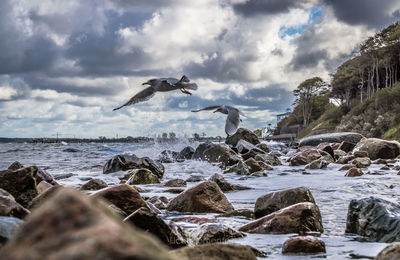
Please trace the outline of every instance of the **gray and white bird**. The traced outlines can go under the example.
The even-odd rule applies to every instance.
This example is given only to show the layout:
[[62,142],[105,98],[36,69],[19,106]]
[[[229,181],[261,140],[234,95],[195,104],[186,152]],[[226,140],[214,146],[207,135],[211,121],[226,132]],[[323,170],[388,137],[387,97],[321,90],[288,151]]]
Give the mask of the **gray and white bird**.
[[127,106],[146,101],[150,99],[154,96],[156,92],[166,92],[175,90],[180,89],[182,93],[189,95],[193,94],[186,89],[197,90],[198,87],[196,83],[191,83],[189,79],[185,76],[184,74],[180,80],[173,78],[159,78],[151,79],[146,82],[142,83],[142,85],[150,85],[150,86],[141,91],[132,97],[129,101],[122,105],[118,107],[113,109],[113,111],[120,109],[125,106]]
[[207,107],[197,110],[193,110],[190,112],[197,112],[205,110],[212,110],[216,109],[213,113],[219,112],[228,115],[227,118],[225,125],[225,133],[229,136],[235,134],[238,128],[241,121],[240,116],[240,115],[245,116],[240,110],[236,108],[231,106],[221,105],[217,105],[215,106],[211,106]]

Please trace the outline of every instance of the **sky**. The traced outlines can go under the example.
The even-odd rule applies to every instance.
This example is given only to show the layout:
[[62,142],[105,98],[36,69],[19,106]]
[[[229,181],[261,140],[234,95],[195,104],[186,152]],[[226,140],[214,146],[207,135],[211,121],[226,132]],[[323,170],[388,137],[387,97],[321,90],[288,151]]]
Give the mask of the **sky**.
[[[241,126],[254,130],[276,122],[276,115],[291,107],[293,100],[292,91],[305,79],[318,76],[327,81],[341,63],[356,54],[360,43],[400,18],[400,1],[392,0],[152,0],[0,0],[0,137],[51,137],[58,133],[61,137],[136,136],[154,136],[164,132],[174,132],[181,136],[204,132],[208,135],[224,136],[225,115],[209,112],[191,113],[190,110],[212,105],[234,105],[245,113]],[[157,94],[148,101],[115,111],[111,109],[124,103],[144,87],[140,84],[151,78],[166,77],[180,78],[183,74],[200,87],[190,97],[178,91]]]

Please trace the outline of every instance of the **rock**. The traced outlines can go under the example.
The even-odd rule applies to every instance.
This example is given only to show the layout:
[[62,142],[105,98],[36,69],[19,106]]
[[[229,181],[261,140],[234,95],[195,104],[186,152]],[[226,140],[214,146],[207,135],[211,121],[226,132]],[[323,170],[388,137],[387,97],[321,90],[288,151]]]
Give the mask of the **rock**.
[[258,148],[253,144],[250,143],[245,140],[242,140],[242,139],[238,141],[235,147],[240,154],[244,154],[252,150],[256,153],[265,153],[264,151]]
[[400,259],[400,244],[399,242],[395,242],[393,243],[392,243],[387,246],[381,251],[379,253],[374,259],[375,260],[393,260]]
[[400,241],[400,220],[398,216],[400,215],[400,205],[381,199],[372,197],[356,200],[351,200],[348,210],[346,228],[346,233],[353,233],[365,237],[366,240],[372,242],[381,242],[388,243],[396,241]]
[[263,171],[258,171],[256,172],[255,172],[251,174],[250,175],[250,176],[255,177],[266,177],[269,175]]
[[360,158],[356,158],[352,161],[352,165],[353,164],[358,168],[366,168],[371,165],[371,160],[367,157],[358,157]]
[[216,145],[210,142],[206,142],[204,143],[199,144],[194,153],[192,156],[192,159],[202,159],[205,151],[210,148]]
[[321,150],[319,150],[315,148],[306,148],[301,150],[292,156],[289,160],[289,162],[290,166],[294,166],[305,165],[310,163],[315,160],[319,159],[321,157],[326,154],[326,153]]
[[261,161],[269,165],[276,166],[282,165],[282,164],[278,156],[275,154],[271,152],[267,154],[258,154],[253,158],[257,161]]
[[88,182],[83,185],[82,185],[81,189],[84,190],[99,190],[108,187],[107,183],[101,179],[95,178],[88,181]]
[[181,222],[192,223],[199,224],[212,223],[216,223],[216,220],[207,218],[203,218],[191,216],[187,217],[183,217],[175,218],[171,220],[172,223]]
[[184,187],[188,184],[187,183],[185,180],[179,179],[174,179],[167,181],[164,185],[164,186],[169,187]]
[[316,148],[323,151],[327,152],[332,158],[333,160],[334,158],[334,150],[331,145],[330,143],[321,143],[317,145]]
[[191,159],[195,151],[194,147],[188,146],[186,147],[180,151],[177,157],[177,159],[184,159],[186,160]]
[[1,188],[0,189],[0,196],[6,197],[10,199],[15,201],[15,199],[10,193],[5,190]]
[[400,153],[400,143],[396,141],[387,141],[382,139],[372,138],[364,138],[358,143],[354,149],[354,151],[367,151],[371,160],[375,160],[380,158],[383,159],[392,159],[397,157]]
[[130,178],[126,181],[126,184],[134,185],[143,184],[151,184],[160,183],[158,177],[149,170],[144,168],[140,169],[131,170],[127,173],[131,174]]
[[258,149],[256,150],[257,149],[252,149],[247,152],[243,154],[242,155],[243,160],[246,160],[250,158],[254,158],[258,155],[261,154],[265,154],[264,152]]
[[257,162],[264,171],[267,170],[267,171],[272,170],[273,170],[273,167],[270,165],[262,161],[257,161]]
[[249,219],[254,219],[255,217],[254,212],[252,210],[246,209],[237,209],[239,210],[235,210],[231,211],[218,215],[218,217],[243,217]]
[[218,243],[222,243],[234,238],[240,238],[246,236],[243,232],[236,231],[228,226],[218,223],[206,223],[208,224],[203,224],[199,227],[193,230],[190,235],[193,240],[195,244],[203,244]]
[[10,217],[14,217],[18,218],[23,219],[31,212],[25,208],[15,201],[13,198],[5,196],[0,196],[0,216]]
[[75,148],[67,148],[62,151],[64,152],[68,152],[72,153],[81,152],[81,151]]
[[55,174],[54,177],[57,181],[58,180],[67,179],[74,176],[75,175],[77,174],[69,173],[62,173],[60,174]]
[[59,189],[63,186],[58,185],[54,185],[37,196],[29,203],[29,207],[27,207],[31,210],[33,210],[36,208],[37,208],[54,195],[58,189]]
[[255,146],[266,153],[269,153],[270,151],[270,150],[267,144],[263,143],[260,143]]
[[388,163],[389,162],[385,159],[378,159],[373,162],[376,164],[382,164],[387,165]]
[[[23,221],[18,218],[12,217],[8,217],[0,216],[0,246],[5,244],[11,239],[18,229],[23,222]],[[4,254],[0,252],[2,257],[2,259],[7,259],[9,258],[5,258]]]
[[379,169],[381,170],[390,170],[390,167],[388,166],[384,166]]
[[334,159],[337,160],[341,157],[346,156],[347,154],[347,153],[341,150],[334,150]]
[[264,216],[268,215],[274,212],[292,205],[302,202],[308,202],[315,203],[313,196],[309,189],[305,187],[299,187],[297,188],[289,189],[281,191],[269,193],[258,198],[256,201],[254,210],[256,218],[260,218]]
[[308,232],[323,232],[322,222],[319,208],[314,203],[308,202],[302,202],[282,209],[247,224],[239,228],[240,231],[251,233],[274,234],[284,234],[295,233],[304,234]]
[[349,155],[347,156],[342,156],[338,159],[337,159],[336,163],[341,164],[346,164],[356,158],[355,157],[354,155]]
[[186,178],[186,182],[198,182],[203,181],[206,179],[202,176],[193,176],[189,177],[187,180]]
[[128,215],[134,212],[138,209],[142,207],[148,207],[147,203],[143,199],[140,195],[138,191],[132,187],[126,184],[120,184],[113,186],[109,187],[96,192],[91,195],[96,198],[102,198],[113,204],[122,210]]
[[207,181],[200,184],[185,191],[170,201],[166,210],[173,211],[185,212],[200,213],[222,213],[230,211],[234,209],[231,203],[227,199],[219,187],[216,183],[211,181]]
[[250,175],[250,169],[243,161],[239,161],[238,163],[227,168],[224,172],[224,173],[228,173],[232,172],[236,173],[240,175]]
[[345,173],[345,177],[355,177],[362,176],[364,174],[361,169],[357,168],[350,168],[346,174]]
[[315,135],[304,138],[300,140],[299,145],[300,146],[315,146],[321,143],[340,143],[344,141],[354,144],[357,144],[363,137],[361,134],[349,132],[343,132],[341,133],[331,133],[327,134]]
[[162,164],[154,161],[147,157],[139,158],[134,155],[127,155],[116,155],[105,164],[103,168],[103,173],[106,174],[115,172],[120,171],[127,171],[133,169],[139,169],[144,168],[149,170],[159,178],[162,178],[165,170]]
[[161,209],[166,209],[169,201],[166,197],[162,196],[154,196],[150,198],[146,201],[152,203],[156,208]]
[[171,259],[163,245],[152,237],[138,230],[123,222],[99,201],[86,196],[78,191],[62,188],[53,197],[34,212],[1,251],[3,259],[30,259],[34,260],[45,259],[158,259]]
[[45,181],[41,181],[36,187],[38,194],[41,194],[48,189],[52,187],[53,187],[53,185]]
[[19,162],[17,161],[13,162],[8,168],[8,170],[13,170],[11,171],[17,170],[25,167]]
[[369,156],[368,152],[364,151],[356,151],[352,154],[357,158],[369,157]]
[[345,171],[352,169],[350,168],[355,168],[357,167],[353,164],[347,164],[345,165],[344,165],[338,170],[341,171],[347,170]]
[[220,163],[223,168],[237,164],[240,160],[240,158],[232,149],[225,145],[219,144],[207,149],[204,153],[202,159],[203,160],[213,163]]
[[256,256],[253,250],[250,246],[246,246],[237,244],[222,244],[218,243],[216,244],[209,244],[201,245],[190,247],[186,247],[176,250],[170,251],[170,255],[178,259],[189,260],[203,260],[207,259],[218,260],[227,260],[225,259],[234,260],[257,260]]
[[288,239],[284,242],[282,250],[282,254],[308,254],[325,253],[326,251],[325,244],[322,240],[312,236],[295,236],[297,237],[292,237]]
[[326,168],[329,164],[331,160],[332,162],[332,157],[328,156],[324,156],[320,158],[313,161],[305,166],[305,169],[321,169]]
[[235,134],[227,137],[225,143],[229,145],[231,145],[235,147],[239,141],[240,140],[244,140],[254,145],[256,145],[260,143],[260,142],[257,136],[251,131],[247,129],[243,128],[239,128]]
[[351,152],[354,148],[356,144],[355,143],[351,143],[349,142],[343,141],[338,148],[338,149],[343,151],[347,153]]
[[133,224],[137,227],[156,236],[163,242],[171,248],[179,248],[187,245],[186,241],[182,241],[173,231],[171,227],[164,222],[157,214],[153,212],[148,208],[142,207],[137,210],[123,220]]
[[216,183],[223,192],[228,192],[238,190],[245,190],[250,189],[250,188],[240,185],[231,184],[227,182],[223,176],[219,174],[214,174],[214,175],[210,177],[209,181],[212,181]]
[[250,158],[246,160],[245,163],[249,168],[249,172],[252,173],[259,171],[264,170],[257,161],[253,158]]
[[185,189],[179,188],[170,188],[172,189],[167,189],[163,191],[166,192],[178,194],[182,193],[184,190]]
[[166,150],[162,151],[158,159],[159,162],[164,163],[171,163],[176,161],[179,154],[178,152],[170,150]]

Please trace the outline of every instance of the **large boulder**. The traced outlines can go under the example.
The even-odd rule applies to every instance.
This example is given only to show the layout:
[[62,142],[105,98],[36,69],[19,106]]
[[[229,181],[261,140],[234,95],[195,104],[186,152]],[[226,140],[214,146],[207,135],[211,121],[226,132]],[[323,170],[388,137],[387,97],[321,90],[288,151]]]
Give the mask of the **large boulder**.
[[282,165],[282,164],[278,156],[275,154],[271,152],[270,153],[258,154],[253,158],[257,161],[261,161],[269,165],[276,166]]
[[96,198],[101,198],[106,200],[122,210],[128,215],[132,214],[134,212],[138,209],[142,207],[149,207],[136,189],[126,184],[121,184],[109,187],[96,192],[91,195]]
[[193,148],[194,147],[188,146],[184,148],[179,152],[178,156],[177,154],[177,159],[183,159],[187,160],[188,159],[192,159],[193,153],[194,155],[195,149]]
[[[18,218],[12,217],[8,217],[0,216],[0,246],[6,243],[11,239],[14,234],[23,223],[23,221]],[[0,253],[1,259],[8,259],[3,257],[3,255],[0,250]]]
[[121,259],[171,259],[163,245],[151,236],[144,233],[123,222],[100,201],[86,196],[77,191],[70,189],[60,189],[53,197],[34,212],[21,227],[1,251],[2,258],[11,260],[24,259],[38,260],[43,259]]
[[313,203],[307,202],[303,202],[282,209],[247,224],[239,228],[240,231],[251,233],[272,234],[282,234],[297,233],[302,235],[308,232],[318,232],[322,233],[323,229],[321,215],[318,207]]
[[227,167],[226,168],[224,172],[225,173],[229,173],[233,172],[238,174],[241,175],[250,175],[250,167],[241,160],[235,164],[231,166]]
[[387,141],[382,139],[372,138],[364,138],[358,143],[354,149],[354,151],[359,151],[357,150],[369,152],[368,153],[371,160],[375,160],[380,158],[383,159],[392,159],[397,157],[400,153],[400,143],[396,141]]
[[290,166],[293,166],[306,165],[322,157],[322,156],[329,155],[329,154],[323,151],[313,147],[304,147],[299,149],[299,151],[292,156],[290,157],[289,162]]
[[313,196],[308,188],[304,187],[299,187],[297,188],[289,189],[281,191],[269,193],[260,197],[256,200],[254,212],[255,212],[255,217],[258,218],[268,215],[274,212],[292,205],[302,202],[308,202],[315,203]]
[[344,141],[343,140],[338,148],[338,150],[341,150],[347,153],[351,152],[354,148],[356,144]]
[[241,185],[231,184],[228,182],[226,180],[222,175],[216,173],[212,176],[211,176],[209,180],[214,182],[217,183],[217,184],[223,192],[228,192],[238,190],[246,190],[251,188],[247,187]]
[[31,212],[28,210],[11,198],[6,196],[0,196],[0,216],[13,217],[23,219]]
[[147,157],[140,158],[135,155],[128,155],[125,154],[121,155],[117,155],[108,161],[106,163],[103,168],[103,173],[106,174],[115,172],[120,171],[127,171],[133,169],[139,169],[143,168],[148,169],[159,178],[162,178],[165,170],[163,165]]
[[179,154],[178,152],[170,150],[166,150],[162,151],[158,158],[158,161],[162,163],[171,163],[176,161]]
[[19,162],[17,161],[14,162],[6,169],[10,170],[14,170],[12,171],[17,170],[25,167]]
[[194,244],[201,244],[218,243],[222,243],[234,238],[240,238],[246,235],[242,232],[236,231],[228,226],[218,223],[206,223],[195,229],[190,233],[190,236],[194,242]]
[[358,168],[366,168],[371,165],[371,160],[367,157],[358,157],[360,158],[356,158],[352,161],[352,165],[353,164]]
[[395,260],[400,259],[400,244],[399,242],[395,242],[390,244],[381,251],[379,253],[374,259],[375,260]]
[[203,154],[202,160],[204,160],[213,163],[220,163],[223,168],[236,164],[241,160],[239,156],[230,148],[227,146],[222,144],[218,144],[218,145],[213,146],[205,151]]
[[346,228],[346,233],[352,233],[364,236],[367,241],[374,242],[383,242],[388,243],[396,241],[400,241],[400,220],[398,216],[400,215],[400,205],[381,199],[372,197],[356,200],[351,200],[348,210]]
[[288,239],[284,242],[282,250],[282,254],[308,254],[325,253],[326,251],[325,243],[322,240],[312,236],[295,236],[297,237],[292,237]]
[[183,260],[204,260],[208,259],[213,260],[224,260],[228,259],[233,260],[255,260],[257,259],[256,255],[253,250],[250,246],[241,245],[237,244],[223,244],[217,243],[215,244],[209,244],[201,245],[190,247],[186,247],[176,250],[170,251],[170,255]]
[[224,213],[230,211],[234,209],[232,205],[225,196],[219,187],[215,182],[211,181],[207,181],[202,183],[183,192],[169,202],[167,210],[172,211],[186,212],[199,213]]
[[234,147],[238,144],[239,140],[244,140],[254,145],[256,145],[260,143],[259,138],[250,130],[243,128],[239,128],[235,134],[227,137],[225,143]]
[[364,174],[362,170],[358,168],[350,168],[346,174],[345,173],[345,177],[358,177],[363,175]]
[[182,240],[172,229],[169,225],[164,222],[156,213],[152,211],[148,208],[142,207],[134,212],[123,220],[133,224],[137,227],[156,236],[163,242],[171,248],[179,248],[187,245],[186,241]]
[[363,137],[361,134],[349,132],[343,132],[341,133],[332,133],[316,135],[311,136],[307,137],[304,138],[299,141],[299,146],[316,146],[321,143],[340,143],[344,141],[354,144],[357,144]]
[[204,143],[199,144],[195,150],[193,156],[192,154],[192,159],[202,159],[203,157],[204,152],[208,149],[216,145],[210,142],[206,142]]
[[62,186],[58,185],[54,185],[37,196],[29,203],[29,209],[31,210],[35,210],[33,209],[37,208],[54,195],[58,189],[62,188]]
[[126,182],[126,184],[134,185],[143,184],[153,184],[160,183],[160,181],[157,176],[150,171],[150,170],[144,168],[140,169],[130,170],[128,173],[132,174]]

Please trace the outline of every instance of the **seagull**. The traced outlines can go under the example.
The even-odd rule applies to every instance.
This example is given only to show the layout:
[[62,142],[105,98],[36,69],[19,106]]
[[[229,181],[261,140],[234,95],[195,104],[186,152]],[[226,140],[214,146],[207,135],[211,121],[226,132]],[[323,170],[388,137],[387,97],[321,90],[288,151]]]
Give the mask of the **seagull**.
[[173,78],[159,78],[151,79],[146,82],[142,83],[142,85],[150,85],[150,86],[141,91],[134,96],[127,102],[121,106],[113,109],[113,111],[120,109],[125,106],[127,106],[146,101],[152,98],[155,94],[155,92],[165,92],[180,89],[182,93],[189,95],[193,94],[186,89],[197,90],[198,87],[196,83],[191,83],[188,77],[183,75],[180,80]]
[[239,126],[239,124],[242,120],[240,119],[240,115],[245,116],[240,110],[236,108],[231,106],[221,105],[217,105],[215,106],[211,106],[207,107],[197,110],[193,110],[190,112],[197,112],[205,110],[212,110],[216,109],[213,113],[219,112],[228,115],[225,125],[225,133],[226,133],[228,137],[236,133],[237,130]]

